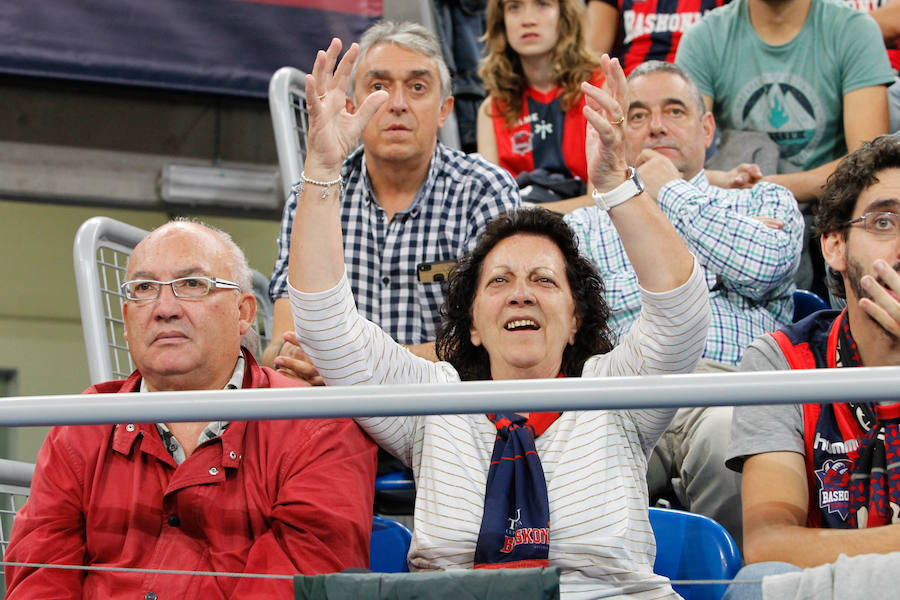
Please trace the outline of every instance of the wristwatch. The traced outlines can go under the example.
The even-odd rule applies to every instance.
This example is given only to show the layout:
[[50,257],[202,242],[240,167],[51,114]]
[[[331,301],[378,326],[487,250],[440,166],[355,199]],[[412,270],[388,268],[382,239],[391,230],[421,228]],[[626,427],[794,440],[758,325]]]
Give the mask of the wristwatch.
[[644,183],[637,170],[633,167],[628,167],[627,176],[626,180],[621,184],[612,190],[604,193],[600,192],[596,189],[592,191],[592,196],[596,204],[601,210],[606,211],[642,193],[645,188]]

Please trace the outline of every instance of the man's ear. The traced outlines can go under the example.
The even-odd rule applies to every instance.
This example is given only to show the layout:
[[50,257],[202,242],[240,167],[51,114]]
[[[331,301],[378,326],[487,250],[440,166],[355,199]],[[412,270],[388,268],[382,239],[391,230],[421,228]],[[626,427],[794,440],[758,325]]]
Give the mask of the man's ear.
[[452,112],[454,104],[454,96],[449,96],[442,101],[440,110],[439,127],[443,126],[446,120]]
[[122,311],[123,315],[124,327],[123,326],[124,331],[123,335],[126,342],[128,341],[127,312],[128,312],[130,303],[126,300],[122,305]]
[[255,296],[249,293],[242,293],[238,303],[240,330],[241,335],[245,334],[251,327],[254,322],[257,310],[257,302]]
[[824,258],[826,262],[831,268],[840,273],[844,273],[847,269],[846,258],[846,246],[847,242],[846,238],[847,232],[842,230],[838,230],[822,234],[820,239],[822,252]]
[[703,128],[704,134],[705,147],[708,149],[713,143],[715,136],[716,125],[714,116],[712,112],[708,111],[701,117],[701,123]]

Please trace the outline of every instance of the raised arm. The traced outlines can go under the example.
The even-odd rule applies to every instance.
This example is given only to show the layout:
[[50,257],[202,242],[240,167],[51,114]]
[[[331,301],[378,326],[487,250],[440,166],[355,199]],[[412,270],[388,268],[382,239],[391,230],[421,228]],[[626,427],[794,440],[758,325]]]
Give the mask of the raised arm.
[[[641,287],[650,292],[660,292],[674,289],[687,281],[693,269],[693,258],[674,228],[650,196],[644,192],[639,195],[610,209],[609,215],[618,232],[628,257],[632,264]],[[587,132],[588,175],[592,185],[601,192],[611,191],[626,180],[628,166],[625,159],[624,132],[622,124],[627,105],[627,82],[617,60],[604,55],[601,59],[601,68],[605,76],[607,91],[586,83],[581,85],[587,99],[584,113],[589,125]]]
[[352,114],[347,107],[346,94],[353,64],[359,51],[358,45],[353,44],[338,64],[338,58],[342,46],[340,40],[334,38],[326,51],[319,51],[311,74],[306,75],[306,88],[309,117],[308,149],[303,172],[303,188],[300,194],[292,231],[289,264],[289,281],[294,288],[306,292],[319,292],[334,288],[344,273],[344,259],[340,218],[340,172],[342,163],[354,147],[364,127],[387,98],[387,93],[383,91],[372,92]]

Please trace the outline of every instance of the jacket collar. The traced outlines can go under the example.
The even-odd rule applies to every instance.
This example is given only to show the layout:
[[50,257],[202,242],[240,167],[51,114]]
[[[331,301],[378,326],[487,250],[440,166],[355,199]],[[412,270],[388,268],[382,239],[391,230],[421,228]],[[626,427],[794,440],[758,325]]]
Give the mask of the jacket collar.
[[[114,451],[124,455],[131,453],[136,441],[140,439],[140,450],[149,454],[174,467],[176,466],[174,460],[165,448],[155,424],[124,423],[115,425],[113,434],[112,447]],[[209,443],[218,444],[221,449],[221,464],[225,467],[237,468],[242,457],[246,421],[231,422],[223,435]],[[245,361],[243,389],[266,387],[265,374],[247,349],[241,348]],[[136,392],[140,391],[141,373],[136,370],[124,381],[118,392],[123,393]]]

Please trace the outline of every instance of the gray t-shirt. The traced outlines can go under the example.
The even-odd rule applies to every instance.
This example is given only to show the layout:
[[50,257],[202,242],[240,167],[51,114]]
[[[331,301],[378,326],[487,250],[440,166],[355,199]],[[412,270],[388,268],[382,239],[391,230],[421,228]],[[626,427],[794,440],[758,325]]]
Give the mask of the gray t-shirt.
[[[750,456],[767,452],[790,451],[805,454],[803,436],[802,404],[780,404],[778,405],[760,405],[738,406],[734,409],[731,428],[731,437],[726,456],[726,467],[741,473],[745,459]],[[787,360],[774,338],[768,333],[754,340],[744,353],[740,367],[741,371],[758,371],[791,370]]]
[[685,32],[678,47],[675,62],[690,74],[703,93],[714,100],[714,112],[718,127],[725,129],[764,131],[779,145],[781,158],[804,170],[812,169],[846,154],[843,102],[845,94],[867,87],[892,84],[894,79],[880,30],[873,18],[834,0],[813,0],[803,27],[789,42],[781,45],[767,44],[756,32],[751,23],[747,0],[736,0],[711,12]]

